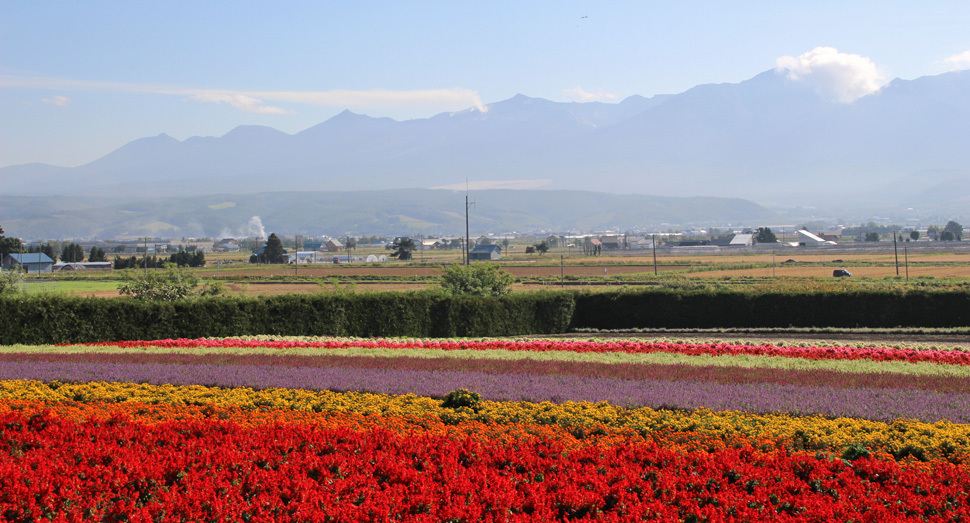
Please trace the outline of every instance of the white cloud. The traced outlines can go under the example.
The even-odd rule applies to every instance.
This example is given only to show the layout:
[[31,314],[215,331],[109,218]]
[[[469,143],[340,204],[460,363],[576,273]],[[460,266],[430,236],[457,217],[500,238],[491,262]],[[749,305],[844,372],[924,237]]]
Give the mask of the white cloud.
[[192,95],[192,100],[200,102],[211,103],[227,103],[233,107],[248,112],[260,114],[291,114],[294,112],[278,107],[263,105],[263,101],[257,98],[242,94],[226,92],[215,92],[207,91]]
[[486,108],[476,93],[467,89],[453,88],[451,89],[437,89],[400,91],[381,89],[364,90],[290,91],[249,92],[250,95],[277,101],[283,101],[333,107],[385,109],[395,108],[402,105],[443,106],[457,110],[472,107],[484,112]]
[[957,70],[970,69],[970,49],[961,53],[948,57],[944,61],[952,66],[953,70]]
[[619,98],[617,94],[606,93],[600,90],[593,92],[588,92],[578,86],[574,88],[564,90],[564,94],[571,100],[581,102],[612,100]]
[[60,107],[66,107],[70,102],[68,98],[61,95],[58,95],[51,98],[42,99],[42,102],[51,104],[56,105]]
[[876,66],[869,58],[854,54],[840,53],[837,49],[829,47],[818,47],[798,57],[784,56],[777,59],[776,70],[781,72],[786,71],[789,79],[811,85],[821,94],[831,100],[848,103],[879,89],[885,80]]
[[409,90],[374,89],[368,90],[292,91],[248,91],[217,89],[196,89],[154,84],[140,84],[75,80],[67,79],[0,75],[0,88],[30,88],[67,90],[112,91],[183,96],[195,102],[210,103],[225,103],[244,111],[263,114],[292,114],[292,110],[265,104],[267,101],[322,106],[359,111],[392,111],[419,108],[432,112],[456,111],[473,107],[483,112],[487,109],[475,91],[460,88]]

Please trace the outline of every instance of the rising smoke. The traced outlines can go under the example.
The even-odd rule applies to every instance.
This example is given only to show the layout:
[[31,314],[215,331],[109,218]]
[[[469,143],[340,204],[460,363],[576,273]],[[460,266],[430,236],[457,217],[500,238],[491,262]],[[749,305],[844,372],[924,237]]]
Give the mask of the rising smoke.
[[262,240],[266,239],[265,229],[259,216],[253,216],[241,229],[231,230],[227,228],[222,230],[220,234],[220,238],[242,238]]
[[262,239],[266,239],[265,229],[263,225],[259,216],[252,216],[247,225],[248,228],[246,237],[249,238]]

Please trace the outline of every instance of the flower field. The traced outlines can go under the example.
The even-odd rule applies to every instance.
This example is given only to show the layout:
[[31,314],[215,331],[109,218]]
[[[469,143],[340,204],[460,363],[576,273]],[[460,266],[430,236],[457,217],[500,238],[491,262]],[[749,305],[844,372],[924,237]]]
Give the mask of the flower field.
[[11,521],[510,521],[588,520],[621,521],[967,521],[970,516],[970,352],[960,347],[895,347],[623,341],[397,340],[248,338],[150,341],[76,345],[0,346],[0,519]]

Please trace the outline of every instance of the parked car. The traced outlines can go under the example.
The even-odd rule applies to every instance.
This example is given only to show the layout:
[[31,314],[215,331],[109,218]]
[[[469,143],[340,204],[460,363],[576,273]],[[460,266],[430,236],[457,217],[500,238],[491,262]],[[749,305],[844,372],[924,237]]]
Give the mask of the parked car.
[[851,277],[852,275],[849,271],[842,269],[837,269],[833,271],[833,277]]

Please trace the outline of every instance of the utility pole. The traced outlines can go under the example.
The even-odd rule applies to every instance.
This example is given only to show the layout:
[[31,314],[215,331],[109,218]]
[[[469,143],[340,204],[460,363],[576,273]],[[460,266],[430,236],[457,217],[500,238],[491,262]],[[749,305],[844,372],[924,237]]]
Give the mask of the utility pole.
[[656,242],[655,235],[652,234],[651,237],[652,237],[653,257],[655,276],[659,275],[658,274],[657,260],[656,251]]
[[466,181],[466,187],[465,210],[466,232],[465,238],[464,261],[464,265],[469,266],[469,243],[470,237],[469,230],[469,210],[470,206],[474,204],[474,202],[469,202],[469,199],[467,185],[467,178]]
[[893,235],[893,243],[894,247],[895,261],[896,275],[899,276],[898,258],[897,237],[897,232],[894,228]]
[[561,255],[561,289],[564,289],[564,257],[565,256]]
[[295,234],[295,261],[294,265],[295,269],[295,276],[298,276],[299,254],[299,242],[300,236]]

